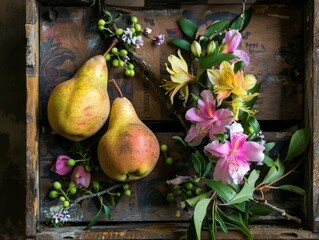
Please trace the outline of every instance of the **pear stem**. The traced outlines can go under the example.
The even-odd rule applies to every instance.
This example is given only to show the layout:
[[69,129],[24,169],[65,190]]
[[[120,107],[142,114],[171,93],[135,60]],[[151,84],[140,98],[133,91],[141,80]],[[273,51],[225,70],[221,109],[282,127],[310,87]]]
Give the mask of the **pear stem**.
[[113,38],[112,42],[108,49],[104,52],[103,56],[105,57],[109,52],[119,41],[117,38]]
[[113,85],[116,90],[121,98],[124,97],[124,96],[121,90],[114,79],[111,79],[109,82]]

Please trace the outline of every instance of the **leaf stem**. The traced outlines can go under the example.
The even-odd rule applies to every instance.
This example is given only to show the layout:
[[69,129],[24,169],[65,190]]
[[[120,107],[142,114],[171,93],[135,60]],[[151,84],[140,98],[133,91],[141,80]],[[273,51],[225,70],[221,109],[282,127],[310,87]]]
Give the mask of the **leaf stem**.
[[106,193],[108,193],[113,190],[122,186],[122,184],[116,184],[106,189],[96,193],[88,195],[85,195],[76,199],[69,207],[70,208],[72,207],[81,201],[87,199],[92,198],[98,196],[100,196]]

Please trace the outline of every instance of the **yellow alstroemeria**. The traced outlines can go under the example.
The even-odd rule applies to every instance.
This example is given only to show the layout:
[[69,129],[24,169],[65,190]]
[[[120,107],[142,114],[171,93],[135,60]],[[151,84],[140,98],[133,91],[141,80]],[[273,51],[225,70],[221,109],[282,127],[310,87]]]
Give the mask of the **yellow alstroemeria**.
[[232,107],[234,115],[234,120],[237,121],[238,121],[238,118],[239,110],[246,112],[250,115],[253,115],[257,113],[257,110],[255,110],[248,108],[245,104],[245,102],[249,102],[250,101],[259,94],[257,93],[253,93],[255,94],[250,94],[245,96],[237,97],[232,100]]
[[178,53],[178,57],[174,55],[170,55],[168,58],[169,63],[171,64],[171,68],[169,68],[167,64],[165,64],[166,68],[166,69],[170,74],[170,76],[171,80],[163,80],[163,84],[162,86],[166,90],[166,94],[169,94],[172,105],[174,102],[174,98],[177,92],[181,93],[180,94],[180,99],[184,100],[184,106],[185,106],[189,96],[189,91],[188,84],[195,80],[196,78],[188,72],[188,66],[186,62],[182,56],[180,52],[180,50],[178,50],[177,55]]
[[257,81],[254,75],[250,74],[244,75],[243,71],[239,71],[235,73],[232,65],[228,62],[225,61],[220,64],[220,69],[208,69],[207,71],[208,77],[211,82],[214,86],[215,91],[217,95],[218,105],[220,105],[223,100],[231,95],[231,93],[241,97],[248,95],[248,90],[254,87]]

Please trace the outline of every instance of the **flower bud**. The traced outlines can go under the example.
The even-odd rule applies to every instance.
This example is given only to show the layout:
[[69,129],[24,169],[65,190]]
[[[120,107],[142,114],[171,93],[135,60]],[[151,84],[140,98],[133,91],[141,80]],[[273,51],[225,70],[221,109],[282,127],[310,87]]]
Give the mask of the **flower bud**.
[[202,50],[201,46],[197,41],[193,41],[193,43],[191,45],[191,50],[195,57],[199,58],[200,54],[201,56]]
[[78,187],[82,187],[87,188],[89,186],[91,178],[91,174],[88,172],[86,172],[84,167],[82,166],[76,166],[74,170],[71,177],[72,181],[75,182],[76,186]]
[[213,54],[214,50],[215,52],[216,47],[216,43],[214,41],[210,41],[208,45],[207,46],[207,55],[209,55]]
[[68,162],[71,158],[69,156],[65,155],[59,155],[56,160],[55,164],[52,166],[51,171],[56,173],[60,175],[65,175],[72,171],[72,167],[68,165]]

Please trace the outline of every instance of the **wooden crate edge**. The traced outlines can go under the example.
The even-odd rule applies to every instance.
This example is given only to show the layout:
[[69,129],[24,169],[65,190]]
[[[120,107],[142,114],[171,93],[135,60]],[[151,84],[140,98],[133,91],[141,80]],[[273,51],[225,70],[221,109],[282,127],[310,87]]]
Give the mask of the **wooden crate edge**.
[[39,83],[38,79],[39,71],[39,51],[38,18],[38,5],[36,0],[26,0],[26,26],[25,24],[27,42],[26,53],[26,89],[27,93],[26,106],[26,210],[25,214],[26,218],[26,237],[34,237],[37,229],[37,219],[39,206],[38,197],[39,199],[38,178],[38,114],[39,110],[38,103],[39,103],[38,96]]

